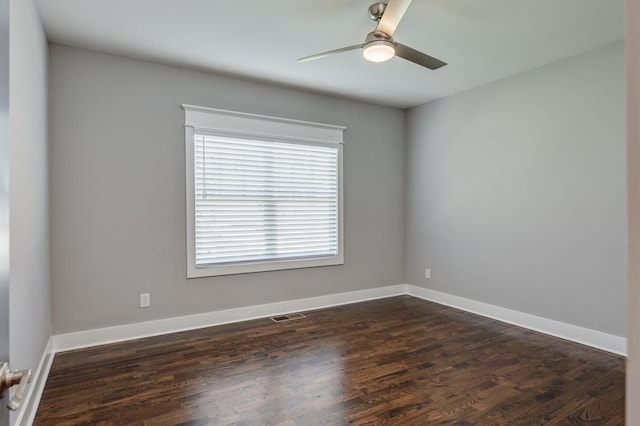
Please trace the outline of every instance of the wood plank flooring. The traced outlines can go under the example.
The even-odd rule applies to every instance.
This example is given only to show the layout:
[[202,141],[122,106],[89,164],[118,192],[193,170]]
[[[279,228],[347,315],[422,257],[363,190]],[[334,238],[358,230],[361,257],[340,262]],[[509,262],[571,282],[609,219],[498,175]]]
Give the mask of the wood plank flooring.
[[56,354],[34,425],[287,425],[455,425],[624,424],[625,358],[408,296],[402,296],[304,313],[307,318],[279,323],[263,319],[149,338]]

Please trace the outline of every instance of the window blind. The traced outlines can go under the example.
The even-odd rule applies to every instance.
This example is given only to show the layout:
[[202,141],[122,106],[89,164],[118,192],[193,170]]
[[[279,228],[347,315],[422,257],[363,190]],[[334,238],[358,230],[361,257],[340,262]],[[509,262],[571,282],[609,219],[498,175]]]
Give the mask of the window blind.
[[195,217],[195,259],[196,267],[266,261],[313,258],[338,255],[338,187],[339,152],[337,147],[316,145],[293,142],[275,142],[195,133],[194,138]]

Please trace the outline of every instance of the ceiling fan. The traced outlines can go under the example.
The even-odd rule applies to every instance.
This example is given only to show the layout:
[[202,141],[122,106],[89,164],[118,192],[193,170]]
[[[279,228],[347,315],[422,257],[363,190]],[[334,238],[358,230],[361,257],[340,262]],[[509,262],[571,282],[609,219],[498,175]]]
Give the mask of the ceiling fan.
[[433,70],[437,69],[448,64],[438,59],[432,57],[395,41],[392,37],[400,21],[404,15],[412,0],[389,0],[388,3],[375,3],[369,7],[369,15],[377,24],[376,29],[368,34],[363,43],[350,46],[300,58],[297,62],[304,62],[322,58],[334,54],[362,48],[364,58],[372,62],[383,62],[397,56]]

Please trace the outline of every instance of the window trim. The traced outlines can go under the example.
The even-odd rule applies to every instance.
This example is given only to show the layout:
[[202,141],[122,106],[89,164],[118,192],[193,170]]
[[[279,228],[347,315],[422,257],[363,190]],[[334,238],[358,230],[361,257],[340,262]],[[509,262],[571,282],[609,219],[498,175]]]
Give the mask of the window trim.
[[[238,112],[183,104],[185,115],[186,206],[186,228],[187,278],[194,278],[315,267],[338,265],[344,264],[343,174],[343,134],[346,127]],[[261,261],[200,267],[196,267],[195,250],[195,161],[194,136],[197,133],[219,136],[226,136],[311,145],[330,146],[338,149],[338,186],[337,190],[338,200],[338,255],[312,258]]]

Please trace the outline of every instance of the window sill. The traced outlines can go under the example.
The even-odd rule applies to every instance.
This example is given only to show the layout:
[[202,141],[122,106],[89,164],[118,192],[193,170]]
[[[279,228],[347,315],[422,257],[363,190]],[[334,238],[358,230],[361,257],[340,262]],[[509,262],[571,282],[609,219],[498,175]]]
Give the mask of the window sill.
[[343,265],[345,261],[342,254],[337,256],[309,259],[300,259],[236,264],[231,264],[216,266],[195,267],[195,265],[188,265],[187,272],[187,278],[197,278],[219,276],[241,274],[305,268],[328,266]]

